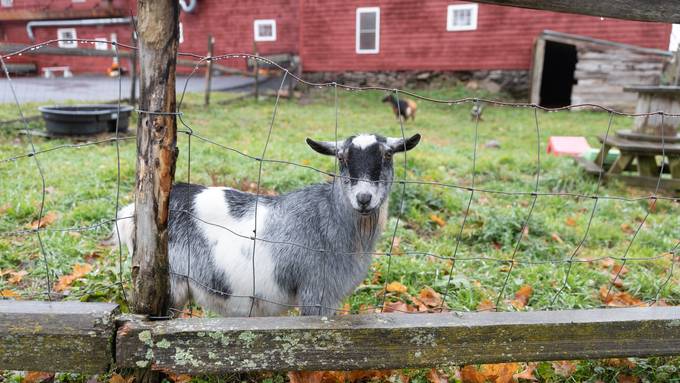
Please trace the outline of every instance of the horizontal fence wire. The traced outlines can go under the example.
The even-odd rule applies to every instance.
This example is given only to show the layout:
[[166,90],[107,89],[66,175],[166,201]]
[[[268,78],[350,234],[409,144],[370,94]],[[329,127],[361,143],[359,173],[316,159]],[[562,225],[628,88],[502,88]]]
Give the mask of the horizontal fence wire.
[[[673,279],[675,263],[679,261],[680,238],[673,239],[675,243],[667,252],[655,256],[637,257],[628,255],[658,199],[680,204],[680,197],[658,194],[666,161],[662,161],[655,190],[646,196],[608,195],[599,193],[604,181],[604,171],[599,172],[594,193],[554,192],[543,192],[539,190],[542,169],[540,152],[541,132],[538,111],[555,112],[582,109],[600,110],[609,114],[604,141],[609,137],[613,116],[638,117],[657,115],[663,118],[680,116],[660,111],[645,113],[625,113],[596,104],[586,103],[554,108],[549,108],[530,103],[518,103],[470,97],[446,100],[424,96],[410,91],[377,86],[358,87],[331,82],[316,83],[305,80],[288,69],[269,59],[251,54],[237,53],[209,56],[180,52],[177,56],[197,60],[179,95],[176,111],[150,111],[135,109],[136,113],[175,115],[181,128],[177,132],[187,137],[187,182],[191,182],[192,162],[191,150],[196,141],[256,162],[258,167],[255,198],[255,219],[252,234],[239,233],[236,229],[206,221],[187,210],[171,209],[170,213],[186,215],[196,222],[223,230],[227,234],[252,241],[251,271],[252,289],[250,294],[239,295],[217,290],[191,276],[191,253],[187,253],[187,273],[171,272],[171,276],[182,279],[218,296],[250,300],[250,315],[257,301],[292,309],[313,308],[339,313],[348,313],[347,309],[323,305],[325,290],[320,292],[318,304],[312,306],[279,302],[258,294],[257,272],[255,265],[258,242],[281,247],[285,246],[321,253],[331,252],[344,255],[388,257],[380,304],[361,308],[368,311],[383,311],[387,295],[387,284],[391,277],[391,264],[400,221],[404,213],[404,202],[407,197],[407,188],[423,186],[441,187],[469,193],[462,212],[461,224],[456,236],[451,256],[425,251],[400,250],[399,255],[418,257],[429,257],[450,262],[449,270],[441,304],[435,311],[444,311],[447,298],[454,293],[451,288],[454,266],[459,262],[493,262],[507,266],[505,277],[496,297],[493,308],[478,308],[477,311],[499,310],[515,266],[549,264],[566,266],[565,276],[556,286],[548,307],[555,310],[558,297],[567,290],[573,265],[607,260],[620,261],[621,266],[610,281],[604,301],[608,299],[626,263],[668,259],[670,264],[653,298],[630,306],[647,306],[659,304],[659,296]],[[406,151],[403,152],[403,178],[377,181],[399,186],[398,212],[391,230],[388,251],[339,252],[325,248],[317,248],[298,243],[275,240],[258,235],[257,211],[262,189],[263,165],[267,163],[297,167],[329,177],[334,188],[335,180],[358,180],[339,173],[337,157],[332,172],[292,161],[266,157],[276,123],[279,101],[286,78],[306,87],[332,89],[334,110],[334,140],[338,143],[338,89],[354,92],[376,91],[389,93],[395,96],[408,96],[421,101],[452,106],[464,104],[533,109],[536,138],[536,163],[534,183],[531,191],[513,190],[498,190],[479,187],[477,169],[480,114],[475,116],[470,186],[420,179],[407,179],[408,167]],[[100,43],[104,41],[87,39],[63,40],[55,39],[36,44],[5,55],[0,55],[0,62],[20,118],[12,122],[21,122],[31,151],[0,158],[0,164],[13,163],[21,167],[20,161],[30,158],[38,171],[42,189],[36,228],[0,231],[0,237],[36,236],[40,246],[46,288],[44,292],[22,298],[44,297],[51,300],[65,298],[64,294],[55,293],[52,288],[51,254],[44,243],[42,233],[76,232],[117,229],[122,221],[134,220],[132,216],[120,216],[121,170],[120,143],[137,139],[133,136],[120,136],[117,118],[114,137],[74,144],[61,144],[36,151],[34,138],[6,65],[7,60],[25,54],[39,54],[40,48],[63,41],[76,41],[84,43]],[[275,68],[283,74],[276,96],[265,142],[260,157],[247,154],[245,150],[226,145],[201,134],[186,122],[182,108],[189,81],[208,61],[224,61],[241,59],[253,60]],[[116,185],[111,217],[89,225],[65,227],[46,227],[41,226],[46,200],[46,182],[40,162],[41,157],[59,151],[114,143],[116,150]],[[511,257],[475,256],[460,256],[459,251],[475,197],[484,194],[529,197],[531,201],[515,239]],[[582,199],[593,201],[584,231],[573,250],[563,257],[541,260],[518,258],[525,231],[529,229],[537,201],[545,197]],[[638,223],[623,253],[583,259],[577,256],[588,238],[600,202],[605,200],[633,203],[648,200],[647,212]],[[116,287],[127,302],[126,288],[131,282],[125,278],[123,244],[118,230],[114,230],[115,237],[110,239],[117,245],[118,280],[105,287]],[[115,57],[120,59],[120,49],[131,51],[138,49],[131,45],[108,41],[115,51]],[[90,294],[98,286],[67,295],[70,300]],[[122,96],[121,76],[119,76],[116,108],[120,113]],[[399,119],[401,139],[406,139],[403,119]],[[174,307],[169,318],[184,312]],[[666,142],[662,141],[662,158],[666,157]],[[321,273],[325,279],[330,271],[324,268]],[[599,167],[603,169],[604,159],[603,155]],[[392,311],[411,312],[393,308]],[[604,304],[596,307],[608,307]]]

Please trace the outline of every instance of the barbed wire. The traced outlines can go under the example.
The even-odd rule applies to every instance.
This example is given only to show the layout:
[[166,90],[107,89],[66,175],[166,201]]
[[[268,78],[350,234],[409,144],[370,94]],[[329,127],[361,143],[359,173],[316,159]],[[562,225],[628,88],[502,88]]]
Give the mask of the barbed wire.
[[[210,292],[224,297],[250,299],[249,316],[253,314],[254,304],[259,301],[291,309],[312,308],[346,314],[348,310],[324,305],[325,285],[319,295],[319,303],[315,305],[304,305],[279,302],[257,294],[256,245],[258,241],[279,246],[290,246],[314,252],[347,255],[386,257],[386,271],[378,305],[363,307],[367,310],[383,312],[385,308],[397,235],[404,211],[407,186],[432,186],[458,190],[469,193],[451,257],[433,252],[399,250],[399,256],[428,257],[451,262],[441,304],[431,311],[444,311],[451,289],[453,271],[457,262],[493,262],[508,266],[492,310],[500,310],[502,301],[515,265],[564,264],[566,268],[563,280],[556,288],[547,309],[556,309],[557,298],[568,288],[573,264],[608,260],[620,261],[621,265],[610,280],[604,302],[608,301],[611,293],[627,262],[662,260],[668,258],[670,263],[663,281],[650,299],[631,306],[651,306],[659,303],[661,294],[673,278],[674,266],[677,261],[680,237],[668,252],[648,257],[630,257],[629,253],[658,199],[678,203],[680,197],[658,195],[666,162],[662,160],[655,189],[649,196],[599,195],[604,179],[604,171],[599,171],[594,193],[554,192],[541,192],[541,130],[537,111],[554,112],[585,108],[608,112],[608,122],[602,145],[602,149],[609,138],[613,116],[637,117],[659,115],[662,120],[662,159],[666,158],[666,143],[663,137],[663,118],[680,116],[660,111],[644,113],[625,113],[595,104],[587,103],[551,108],[529,103],[518,103],[471,97],[447,100],[434,98],[403,90],[377,86],[358,87],[330,82],[318,83],[307,81],[272,60],[250,54],[237,53],[214,56],[204,56],[184,52],[177,55],[197,59],[193,69],[185,80],[175,111],[151,111],[135,109],[138,114],[174,115],[184,128],[177,131],[187,137],[187,182],[191,182],[192,136],[204,143],[257,162],[258,168],[254,209],[254,225],[252,235],[239,233],[231,228],[205,220],[184,209],[171,209],[170,213],[183,214],[202,224],[220,228],[231,235],[252,241],[252,292],[248,295],[237,295],[215,289],[191,276],[191,245],[187,246],[187,274],[171,271],[171,275],[186,279],[188,289],[190,282]],[[338,143],[338,89],[354,92],[375,91],[392,93],[396,98],[403,95],[427,102],[452,106],[468,103],[475,105],[487,104],[502,107],[528,108],[533,110],[536,136],[536,158],[535,179],[532,191],[490,189],[478,187],[477,174],[479,127],[479,115],[475,116],[470,186],[428,180],[408,179],[407,151],[403,151],[403,175],[401,179],[376,181],[400,186],[399,205],[387,251],[339,252],[329,248],[315,248],[297,243],[276,240],[258,235],[258,205],[260,201],[263,169],[265,163],[298,167],[330,177],[334,186],[336,179],[359,180],[339,173],[337,156],[332,172],[296,162],[268,157],[267,153],[275,123],[283,86],[286,80],[312,88],[333,88],[335,142]],[[89,295],[97,286],[79,290],[77,294],[63,294],[52,291],[51,270],[47,249],[41,236],[42,232],[76,232],[115,227],[117,250],[117,280],[107,287],[118,288],[127,304],[126,285],[122,242],[118,228],[119,221],[133,219],[133,216],[119,217],[121,176],[120,142],[132,140],[135,136],[120,136],[117,118],[114,137],[75,144],[62,144],[36,151],[32,135],[4,61],[27,52],[33,54],[43,47],[61,41],[75,41],[93,43],[103,41],[88,39],[55,39],[27,47],[5,55],[0,55],[1,64],[30,144],[31,151],[0,159],[0,163],[16,162],[26,158],[33,158],[41,179],[41,195],[36,228],[0,232],[0,237],[37,235],[44,265],[46,288],[44,292],[28,296],[45,296],[48,300]],[[263,150],[259,157],[248,154],[244,151],[218,142],[199,133],[185,121],[182,109],[189,81],[205,62],[245,58],[255,60],[269,65],[283,73],[275,100]],[[113,217],[88,225],[61,228],[42,226],[46,196],[46,181],[38,157],[51,152],[114,143],[116,154],[116,185]],[[518,258],[521,243],[527,231],[539,197],[589,199],[593,202],[583,234],[569,256],[543,260]],[[464,232],[475,196],[483,193],[532,198],[514,244],[511,257],[471,256],[460,256]],[[600,200],[612,200],[627,203],[650,201],[645,214],[639,222],[621,256],[611,255],[588,258],[576,258],[588,238]],[[116,58],[120,59],[120,48],[135,50],[135,46],[108,41],[114,49]],[[122,76],[118,78],[117,111],[121,109]],[[404,120],[399,118],[401,140],[406,140]],[[600,169],[604,169],[604,156],[600,156]],[[321,272],[325,279],[328,272],[324,266]],[[179,308],[173,308],[170,318],[174,317]],[[397,102],[397,113],[401,114],[401,106]],[[390,311],[412,312],[391,308]],[[597,307],[609,307],[605,304]]]

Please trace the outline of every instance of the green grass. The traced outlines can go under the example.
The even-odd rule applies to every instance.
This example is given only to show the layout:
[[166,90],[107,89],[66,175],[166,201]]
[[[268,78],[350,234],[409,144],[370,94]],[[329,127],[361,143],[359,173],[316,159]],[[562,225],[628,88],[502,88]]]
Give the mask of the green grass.
[[[399,281],[407,286],[411,296],[428,286],[443,294],[448,289],[446,304],[452,310],[476,310],[482,300],[495,302],[507,278],[498,309],[516,310],[510,303],[519,287],[531,284],[534,292],[524,310],[568,309],[601,307],[599,288],[609,285],[611,264],[601,262],[574,262],[564,290],[555,298],[566,276],[567,261],[583,238],[595,200],[568,196],[538,196],[530,219],[528,232],[522,237],[509,278],[507,261],[511,259],[533,198],[528,193],[533,192],[538,168],[537,145],[541,145],[538,193],[594,194],[598,181],[586,175],[569,159],[545,155],[546,139],[552,135],[583,135],[596,147],[596,135],[606,132],[609,114],[589,111],[547,113],[527,108],[487,106],[477,129],[478,142],[474,172],[475,188],[512,194],[478,191],[473,196],[464,230],[460,229],[471,192],[463,188],[472,186],[475,124],[469,117],[470,104],[454,105],[419,102],[417,121],[404,124],[405,134],[422,133],[422,143],[407,155],[406,169],[402,157],[394,158],[398,178],[442,183],[461,187],[406,184],[402,215],[398,214],[403,189],[396,184],[392,192],[389,223],[376,251],[388,252],[396,222],[399,244],[391,258],[378,256],[365,283],[347,302],[353,312],[382,303],[381,289],[385,282]],[[672,305],[680,302],[679,272],[669,277],[671,258],[665,255],[680,238],[680,205],[659,199],[629,250],[630,240],[650,208],[647,201],[600,199],[586,240],[574,258],[580,260],[614,256],[643,259],[625,263],[629,271],[623,278],[626,291],[643,302],[660,298]],[[227,105],[200,106],[202,95],[188,94],[183,107],[183,120],[197,136],[191,138],[191,167],[189,172],[189,135],[178,134],[179,156],[175,180],[199,183],[242,187],[256,181],[259,163],[234,152],[200,140],[199,136],[254,156],[261,156],[272,117],[274,99],[237,101]],[[76,148],[67,148],[37,155],[48,188],[44,212],[58,212],[58,218],[48,229],[79,227],[97,224],[114,216],[117,178],[116,145],[110,143]],[[129,279],[129,260],[125,251],[119,264],[119,251],[99,244],[110,232],[109,224],[90,230],[43,231],[41,235],[53,283],[77,263],[92,262],[94,270],[74,283],[66,299],[125,303],[117,281]],[[333,171],[333,160],[313,153],[304,142],[305,137],[333,140],[336,125],[333,89],[316,90],[302,101],[280,101],[266,157]],[[42,185],[34,158],[28,157],[0,163],[0,233],[23,229],[36,219],[40,206]],[[387,106],[379,102],[383,93],[338,91],[337,125],[339,138],[366,131],[401,137],[401,127]],[[26,298],[39,298],[46,285],[46,268],[36,235],[0,235],[0,270],[25,270],[29,272],[18,285],[10,283],[8,277],[0,278],[0,290],[10,290]],[[323,174],[295,165],[264,162],[261,186],[279,193],[328,179]],[[131,202],[134,182],[135,140],[120,142],[120,205]],[[678,376],[679,360],[656,358],[638,361],[636,374],[650,381],[668,381],[661,376]],[[27,138],[17,134],[18,125],[5,127],[0,134],[1,159],[31,152]],[[573,381],[615,380],[621,370],[596,362],[581,362]],[[601,186],[600,195],[642,197],[650,193],[614,182]],[[470,95],[462,88],[423,92],[429,96],[451,99]],[[38,151],[72,142],[32,138]],[[427,253],[453,257],[460,232],[456,263],[428,256],[411,256],[403,253]],[[15,106],[0,104],[0,119],[18,118]],[[631,126],[632,119],[614,116],[611,131]],[[566,381],[548,371],[549,365],[541,375],[544,381]],[[486,148],[484,142],[497,139],[501,148]],[[36,105],[25,105],[27,115],[34,114]],[[388,300],[409,299],[390,294]],[[433,215],[444,221],[443,227],[435,222]]]

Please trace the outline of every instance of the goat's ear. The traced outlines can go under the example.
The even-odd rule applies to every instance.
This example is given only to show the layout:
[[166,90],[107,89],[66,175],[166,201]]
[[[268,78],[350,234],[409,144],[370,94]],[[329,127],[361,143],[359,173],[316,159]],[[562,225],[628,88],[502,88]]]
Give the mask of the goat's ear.
[[334,156],[340,148],[340,143],[333,142],[327,141],[316,141],[310,138],[306,138],[306,142],[312,149],[321,154]]
[[421,138],[421,134],[416,134],[405,140],[402,138],[387,138],[387,144],[395,153],[400,152],[407,151],[413,149],[419,142]]

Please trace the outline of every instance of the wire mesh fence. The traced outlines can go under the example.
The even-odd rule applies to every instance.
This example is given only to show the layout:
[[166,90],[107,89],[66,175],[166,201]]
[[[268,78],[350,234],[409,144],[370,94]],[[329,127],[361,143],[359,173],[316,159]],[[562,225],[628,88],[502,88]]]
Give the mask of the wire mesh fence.
[[[306,312],[438,312],[452,310],[531,310],[677,304],[680,296],[675,269],[680,248],[680,198],[661,190],[662,181],[669,171],[666,151],[660,157],[656,186],[650,193],[605,184],[604,172],[591,180],[573,170],[570,161],[544,156],[542,144],[549,135],[561,131],[564,118],[574,120],[607,137],[639,116],[680,117],[663,111],[643,114],[622,113],[590,103],[551,109],[529,104],[470,97],[446,99],[398,89],[309,82],[269,60],[249,54],[200,55],[180,52],[179,57],[195,60],[195,67],[182,84],[177,106],[179,156],[176,181],[232,185],[255,194],[253,227],[245,231],[202,219],[188,210],[170,210],[171,216],[188,216],[197,225],[221,230],[226,237],[250,241],[250,294],[236,294],[194,277],[192,254],[186,253],[186,268],[171,270],[171,276],[223,298],[248,300],[250,316],[258,302]],[[0,204],[4,216],[0,221],[0,270],[4,270],[1,293],[4,298],[58,300],[62,299],[115,300],[127,306],[131,261],[119,234],[110,239],[114,249],[99,244],[114,228],[134,217],[117,215],[123,206],[132,202],[127,192],[134,188],[134,136],[121,134],[118,124],[110,134],[76,143],[60,140],[58,144],[35,136],[35,123],[26,118],[27,105],[21,101],[19,86],[10,75],[5,64],[13,58],[58,42],[52,40],[0,57],[5,79],[2,85],[11,94],[13,106],[3,111],[3,119],[21,127],[5,133],[0,169],[4,195]],[[405,139],[419,128],[426,144],[419,153],[394,155],[395,179],[379,181],[392,185],[390,213],[386,228],[375,251],[351,251],[335,255],[372,258],[370,273],[344,307],[327,306],[324,287],[313,305],[281,301],[267,294],[255,265],[261,247],[302,250],[323,256],[337,250],[312,244],[282,241],[259,233],[258,211],[265,198],[317,180],[330,182],[332,194],[337,180],[355,180],[341,173],[339,161],[299,159],[302,145],[291,148],[289,138],[308,132],[333,142],[368,131]],[[186,86],[208,61],[229,65],[229,61],[250,59],[278,68],[282,74],[278,90],[266,102],[233,104],[229,108],[248,108],[248,114],[232,118],[228,112],[215,116],[211,110],[193,106]],[[368,102],[386,94],[415,99],[431,114],[440,131],[373,112],[380,106]],[[481,143],[494,135],[479,113],[470,120],[461,119],[472,106],[485,109],[488,119],[497,119],[512,138],[503,144],[516,147],[514,155],[499,154]],[[285,81],[292,81],[321,105],[312,115],[293,111],[297,104],[281,102]],[[224,124],[235,131],[207,129],[211,118],[225,118]],[[330,280],[336,271],[322,267],[318,272],[323,280]],[[122,78],[116,78],[119,112],[123,97]],[[117,52],[137,49],[128,45],[108,41]],[[79,287],[72,284],[90,273],[97,274]],[[171,317],[185,314],[181,307],[175,307]],[[569,113],[579,109],[599,110],[595,112]],[[11,144],[18,132],[23,137]],[[85,45],[96,41],[79,39]],[[60,186],[75,194],[60,192]],[[513,170],[517,177],[503,173]]]

